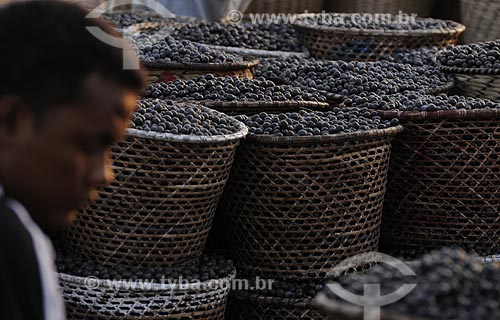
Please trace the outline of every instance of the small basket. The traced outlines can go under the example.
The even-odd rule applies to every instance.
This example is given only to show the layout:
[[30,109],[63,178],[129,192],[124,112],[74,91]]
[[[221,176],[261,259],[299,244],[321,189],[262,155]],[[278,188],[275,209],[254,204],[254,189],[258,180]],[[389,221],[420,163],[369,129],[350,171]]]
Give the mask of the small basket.
[[147,71],[147,79],[149,83],[162,82],[168,82],[178,80],[189,80],[201,76],[201,75],[212,74],[216,76],[234,76],[240,78],[246,78],[253,79],[253,68],[259,64],[259,60],[255,60],[251,61],[245,61],[234,63],[221,64],[213,63],[144,63]]
[[237,147],[249,130],[238,121],[239,130],[236,134],[206,137],[152,133],[129,129],[126,138],[112,147],[114,169],[116,173],[116,180],[109,185],[100,189],[98,198],[79,213],[79,217],[73,226],[65,233],[65,246],[69,251],[85,257],[90,257],[103,264],[109,265],[120,264],[149,266],[174,265],[199,258],[205,246],[216,207],[229,175]]
[[252,115],[261,112],[279,113],[299,111],[305,109],[316,111],[327,111],[329,104],[320,102],[310,101],[254,101],[256,102],[238,101],[227,102],[219,101],[204,101],[200,102],[196,101],[196,103],[200,103],[207,107],[229,115]]
[[369,30],[354,28],[344,28],[324,26],[316,26],[303,21],[306,20],[315,19],[316,15],[310,14],[304,14],[298,16],[294,23],[298,32],[299,38],[308,49],[313,57],[321,59],[356,61],[372,61],[377,60],[382,56],[390,55],[396,48],[405,48],[412,49],[424,47],[431,47],[435,46],[441,48],[456,44],[459,36],[465,30],[465,26],[449,20],[450,27],[446,29],[432,30],[417,30],[409,31],[387,30]]
[[456,90],[457,94],[467,96],[492,100],[496,102],[500,102],[500,69],[470,68],[466,68],[450,67],[439,64],[440,69],[444,72],[452,74],[455,80],[455,86],[454,90]]
[[268,276],[276,279],[295,278],[322,278],[339,262],[348,257],[377,249],[390,150],[390,142],[403,127],[394,127],[382,130],[374,130],[357,133],[307,137],[286,137],[249,135],[239,148],[228,185],[219,206],[217,219],[224,222],[224,241],[239,271],[244,275]]
[[357,13],[361,12],[366,13],[383,13],[398,14],[402,12],[409,14],[418,14],[419,17],[428,17],[432,15],[433,7],[437,1],[433,0],[335,0],[330,7],[331,11],[347,13]]
[[312,300],[289,299],[283,298],[262,296],[245,292],[237,291],[232,293],[229,299],[227,311],[227,318],[233,320],[287,320],[291,319],[312,320],[327,320],[328,318]]
[[211,320],[223,320],[227,301],[235,271],[232,274],[224,278],[200,283],[188,284],[135,283],[122,281],[102,280],[92,277],[86,278],[63,274],[59,274],[59,283],[66,306],[68,320],[104,319],[108,320],[163,319],[188,319]]
[[324,0],[252,0],[249,6],[245,12],[249,14],[256,13],[302,13],[307,12],[320,12],[323,10]]
[[483,0],[479,1],[469,0],[461,0],[461,12],[463,23],[467,26],[468,30],[464,34],[464,39],[465,43],[474,43],[493,40],[500,39],[500,0]]
[[436,249],[446,246],[455,246],[473,250],[482,255],[490,255],[500,253],[500,191],[498,184],[500,177],[500,148],[498,144],[500,137],[500,110],[491,110],[416,112],[412,111],[404,112],[387,111],[379,113],[385,118],[399,118],[406,131],[394,140],[389,173],[381,236],[381,245],[384,249],[409,250],[420,248]]

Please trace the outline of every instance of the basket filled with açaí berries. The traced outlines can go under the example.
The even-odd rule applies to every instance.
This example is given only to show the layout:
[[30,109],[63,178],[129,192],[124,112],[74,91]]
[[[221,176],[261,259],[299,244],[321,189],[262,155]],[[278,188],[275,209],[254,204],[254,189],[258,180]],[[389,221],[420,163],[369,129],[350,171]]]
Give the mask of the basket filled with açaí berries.
[[158,266],[154,267],[144,267],[119,264],[112,266],[105,266],[94,260],[78,256],[59,253],[57,263],[59,271],[58,277],[69,320],[105,320],[166,319],[223,320],[232,281],[235,275],[235,270],[231,261],[217,255],[205,254],[196,261],[191,263],[186,263],[173,267]]
[[459,36],[465,30],[465,26],[453,21],[424,18],[420,18],[404,14],[395,15],[385,14],[362,14],[323,13],[319,14],[303,14],[298,16],[294,23],[298,30],[299,38],[310,51],[312,56],[323,59],[367,61],[377,60],[380,56],[389,54],[399,48],[443,47],[456,44]]
[[495,41],[458,46],[450,48],[439,52],[438,59],[440,67],[443,71],[453,75],[455,79],[457,93],[468,96],[493,100],[500,103],[500,40]]
[[232,76],[253,78],[253,68],[260,62],[257,60],[247,61],[241,56],[210,48],[206,45],[200,44],[186,40],[178,40],[169,35],[153,34],[143,32],[126,36],[137,53],[141,61],[146,68],[149,82],[166,82],[181,79],[190,79],[202,75],[210,73],[219,76],[231,75]]
[[152,99],[139,101],[139,107],[132,120],[132,128],[128,129],[126,137],[112,146],[113,168],[117,178],[110,185],[99,188],[96,199],[81,210],[75,224],[65,233],[65,247],[69,252],[93,259],[107,266],[123,263],[130,265],[163,266],[173,266],[180,263],[197,259],[204,249],[218,202],[226,184],[239,142],[249,132],[244,124],[226,115],[207,108],[189,103],[179,104]]
[[297,279],[324,278],[331,267],[351,255],[376,249],[378,244],[391,141],[402,129],[397,120],[384,120],[367,109],[345,110],[333,107],[332,111],[324,112],[302,110],[298,112],[278,113],[262,112],[254,115],[235,117],[248,125],[250,133],[240,146],[227,187],[218,208],[217,218],[221,222],[221,239],[242,274],[253,276],[257,275],[283,279],[292,277]]
[[500,230],[499,217],[500,191],[498,187],[500,176],[500,149],[499,145],[500,105],[492,101],[460,96],[429,96],[412,93],[392,96],[363,95],[346,100],[345,107],[368,108],[376,111],[385,119],[397,118],[406,130],[394,139],[382,227],[381,245],[387,250],[398,249],[404,250],[420,248],[433,249],[448,245],[458,246],[485,256],[498,254],[500,250]]
[[289,85],[278,85],[271,81],[260,78],[252,79],[232,77],[216,77],[210,74],[189,80],[178,80],[166,83],[155,83],[148,86],[144,93],[145,97],[165,100],[184,101],[191,101],[231,115],[252,114],[260,112],[285,112],[298,111],[305,108],[312,110],[324,110],[328,109],[327,97],[313,89],[303,89]]

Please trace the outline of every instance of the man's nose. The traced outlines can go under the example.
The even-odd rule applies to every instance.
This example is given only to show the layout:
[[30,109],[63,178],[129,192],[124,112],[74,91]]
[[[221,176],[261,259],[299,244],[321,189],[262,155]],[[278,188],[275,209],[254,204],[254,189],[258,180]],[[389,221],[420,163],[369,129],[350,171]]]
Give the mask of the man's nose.
[[110,183],[114,180],[114,174],[109,154],[108,152],[92,157],[92,160],[90,164],[89,173],[89,180],[92,186],[97,186],[106,185]]

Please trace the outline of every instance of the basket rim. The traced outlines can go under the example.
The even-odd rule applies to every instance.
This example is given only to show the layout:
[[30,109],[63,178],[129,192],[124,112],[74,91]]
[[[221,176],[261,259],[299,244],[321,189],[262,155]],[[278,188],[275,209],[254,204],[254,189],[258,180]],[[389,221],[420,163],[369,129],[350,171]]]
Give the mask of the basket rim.
[[477,118],[500,117],[500,109],[485,109],[467,110],[463,109],[455,110],[441,110],[429,112],[430,111],[402,111],[394,110],[390,111],[373,109],[372,110],[377,112],[380,115],[384,117],[390,117],[397,118],[400,120],[413,120],[436,119],[473,119]]
[[[346,303],[342,303],[332,300],[328,298],[325,292],[321,292],[315,299],[315,302],[319,307],[330,315],[345,317],[352,320],[357,320],[363,318],[363,310],[361,307]],[[381,320],[431,320],[427,319],[418,317],[414,317],[388,311],[381,309]]]
[[312,107],[323,107],[327,108],[329,105],[327,102],[309,101],[294,100],[278,101],[222,101],[204,100],[199,101],[189,101],[195,103],[200,103],[205,106],[209,108],[214,107],[284,107],[288,106],[293,107],[305,107],[303,108]]
[[[56,273],[58,279],[62,282],[75,284],[85,286],[88,290],[97,289],[105,289],[124,290],[140,292],[151,292],[171,290],[181,291],[186,291],[198,287],[210,288],[211,285],[216,285],[220,286],[224,281],[230,281],[236,277],[236,269],[234,266],[231,273],[222,278],[216,279],[211,279],[203,282],[199,282],[191,284],[152,283],[152,282],[147,283],[147,290],[143,288],[145,285],[140,282],[134,282],[122,280],[102,279],[93,276],[85,277],[77,276],[64,273]],[[89,280],[95,281],[96,286],[89,285]]]
[[437,64],[440,70],[447,73],[457,74],[472,75],[488,75],[492,76],[496,75],[500,75],[500,69],[478,68],[468,68],[454,67],[443,65],[442,65],[438,59]]
[[[203,136],[189,135],[183,134],[161,133],[157,132],[140,130],[132,128],[126,128],[126,136],[170,141],[178,142],[203,144],[210,143],[228,142],[242,139],[248,135],[248,127],[243,123],[234,118],[216,110],[211,109],[197,103],[196,106],[202,109],[207,109],[203,111],[215,113],[221,117],[228,118],[237,125],[238,131],[234,133],[225,135]],[[176,103],[182,106],[186,102]],[[155,99],[143,99],[146,100],[151,100],[155,101]],[[163,100],[157,100],[161,102]]]
[[[305,18],[317,16],[318,14],[306,13],[308,14],[299,14],[293,24],[293,25],[297,27],[314,31],[343,34],[345,34],[375,36],[387,36],[410,37],[437,35],[454,35],[463,33],[466,29],[466,26],[453,20],[447,20],[428,18],[416,18],[421,19],[436,21],[446,21],[451,27],[440,29],[427,29],[405,30],[378,30],[354,28],[346,28],[327,26],[316,26],[308,24],[300,20],[301,18]],[[352,15],[355,13],[340,13],[344,15]]]
[[220,50],[231,53],[236,53],[242,55],[246,55],[264,57],[287,57],[310,58],[310,52],[306,47],[302,46],[302,51],[298,52],[288,51],[283,51],[275,50],[277,51],[247,48],[239,47],[221,46],[202,43],[197,43],[205,45],[210,48]]
[[189,70],[212,71],[223,71],[240,70],[252,68],[257,66],[260,62],[260,60],[256,59],[255,60],[230,63],[188,63],[174,62],[168,63],[148,62],[142,61],[142,63],[147,69],[160,70]]
[[258,135],[250,133],[247,136],[246,140],[266,144],[274,144],[297,145],[309,144],[324,143],[344,141],[357,140],[374,137],[393,137],[400,133],[404,130],[403,126],[400,125],[384,129],[376,129],[361,131],[350,133],[345,133],[330,135],[308,136],[284,136],[262,135]]

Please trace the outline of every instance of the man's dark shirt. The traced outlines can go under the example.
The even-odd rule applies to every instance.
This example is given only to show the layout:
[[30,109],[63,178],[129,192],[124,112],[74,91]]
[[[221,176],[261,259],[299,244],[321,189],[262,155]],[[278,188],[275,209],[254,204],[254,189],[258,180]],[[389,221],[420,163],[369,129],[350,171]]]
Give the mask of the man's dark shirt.
[[0,319],[5,320],[43,320],[43,303],[40,274],[31,236],[17,216],[6,204],[5,200],[0,193]]

